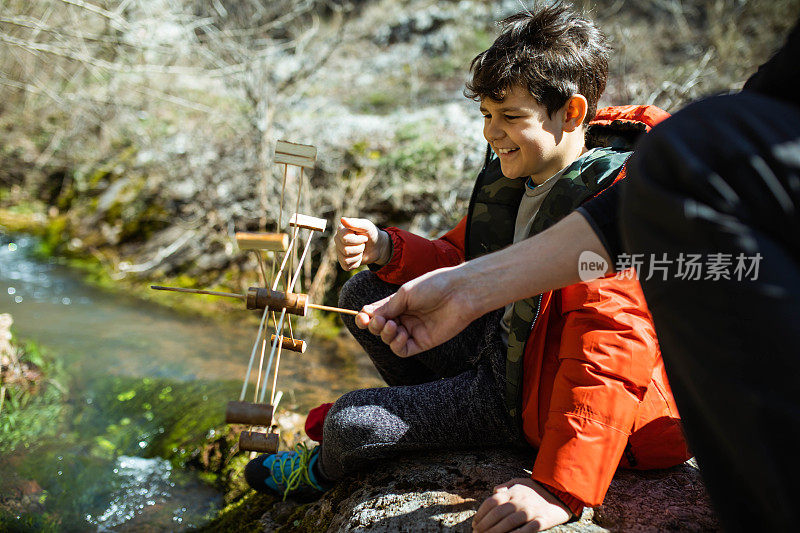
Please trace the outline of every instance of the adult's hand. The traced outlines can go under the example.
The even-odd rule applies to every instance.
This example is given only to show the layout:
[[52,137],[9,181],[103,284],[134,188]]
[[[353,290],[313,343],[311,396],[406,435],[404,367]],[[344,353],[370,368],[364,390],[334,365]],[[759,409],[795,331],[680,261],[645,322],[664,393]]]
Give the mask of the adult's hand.
[[[541,233],[499,251],[479,257],[457,266],[433,271],[405,284],[391,297],[364,307],[356,318],[356,325],[382,337],[396,355],[407,357],[432,348],[450,339],[483,314],[518,300],[604,275],[612,262],[599,238],[585,218],[578,213],[572,213],[563,220]],[[605,267],[587,274],[579,272],[580,256],[588,250],[605,262]]]
[[469,273],[464,264],[457,267],[444,268],[430,272],[405,284],[392,296],[364,307],[354,320],[358,326],[380,336],[396,355],[406,357],[428,350],[452,338],[483,313],[474,303],[475,299],[463,289],[463,284]]
[[384,265],[391,259],[391,240],[387,232],[381,230],[373,223],[367,219],[342,217],[334,238],[339,263],[344,270],[352,270],[361,266],[373,263]]

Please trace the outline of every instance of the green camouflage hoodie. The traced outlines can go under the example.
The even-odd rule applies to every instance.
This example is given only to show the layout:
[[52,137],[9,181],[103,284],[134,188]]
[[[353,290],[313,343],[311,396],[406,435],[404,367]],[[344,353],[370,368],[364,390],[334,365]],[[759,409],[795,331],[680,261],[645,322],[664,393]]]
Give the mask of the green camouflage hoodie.
[[[525,187],[526,179],[508,179],[501,173],[499,160],[489,149],[484,167],[478,177],[469,206],[465,239],[465,256],[467,260],[498,250],[512,244],[517,212]],[[630,153],[620,148],[600,148],[577,160],[567,168],[548,194],[536,215],[529,236],[535,235],[553,225],[566,216],[576,208],[611,184],[619,174]],[[537,319],[542,295],[514,302],[511,321],[506,362],[506,388],[505,399],[507,412],[519,422],[522,390],[523,358],[526,343]]]

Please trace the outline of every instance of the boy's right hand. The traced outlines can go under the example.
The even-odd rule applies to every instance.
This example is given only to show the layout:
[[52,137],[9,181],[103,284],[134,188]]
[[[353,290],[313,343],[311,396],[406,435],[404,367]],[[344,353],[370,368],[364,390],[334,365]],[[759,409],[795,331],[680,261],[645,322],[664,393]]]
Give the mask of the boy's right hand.
[[515,478],[494,488],[494,493],[482,503],[473,518],[473,533],[534,532],[539,532],[567,522],[572,515],[570,511],[541,485],[529,478]]
[[379,229],[370,221],[366,219],[342,217],[334,238],[339,263],[344,270],[352,270],[360,266],[374,263],[385,265],[391,258],[391,239],[387,232]]

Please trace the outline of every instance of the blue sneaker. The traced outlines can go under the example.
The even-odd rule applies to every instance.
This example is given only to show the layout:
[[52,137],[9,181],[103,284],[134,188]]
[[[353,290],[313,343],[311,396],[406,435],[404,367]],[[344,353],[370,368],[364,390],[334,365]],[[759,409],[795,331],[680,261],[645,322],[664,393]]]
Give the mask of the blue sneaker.
[[261,492],[283,494],[284,501],[290,494],[309,495],[320,493],[326,490],[318,481],[313,471],[313,466],[317,462],[319,454],[319,445],[311,451],[304,443],[300,443],[295,446],[295,451],[286,451],[275,454],[263,454],[250,461],[246,466],[244,473],[247,483],[255,490]]

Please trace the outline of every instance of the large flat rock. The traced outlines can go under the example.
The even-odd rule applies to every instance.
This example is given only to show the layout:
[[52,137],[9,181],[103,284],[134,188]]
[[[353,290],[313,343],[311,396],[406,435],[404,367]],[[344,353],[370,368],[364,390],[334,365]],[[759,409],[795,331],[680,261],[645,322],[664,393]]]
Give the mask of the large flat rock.
[[[467,453],[440,453],[424,454],[383,463],[372,470],[342,481],[317,501],[295,511],[282,530],[342,532],[357,531],[392,532],[471,532],[471,520],[480,503],[491,494],[493,486],[515,477],[527,477],[526,467],[531,463],[530,455],[514,450],[493,450]],[[695,463],[691,461],[671,469],[655,471],[618,471],[602,506],[585,510],[580,520],[552,529],[556,532],[647,531],[703,531],[720,529]],[[265,514],[262,522],[266,531],[274,531],[278,525],[273,519],[274,512]]]

